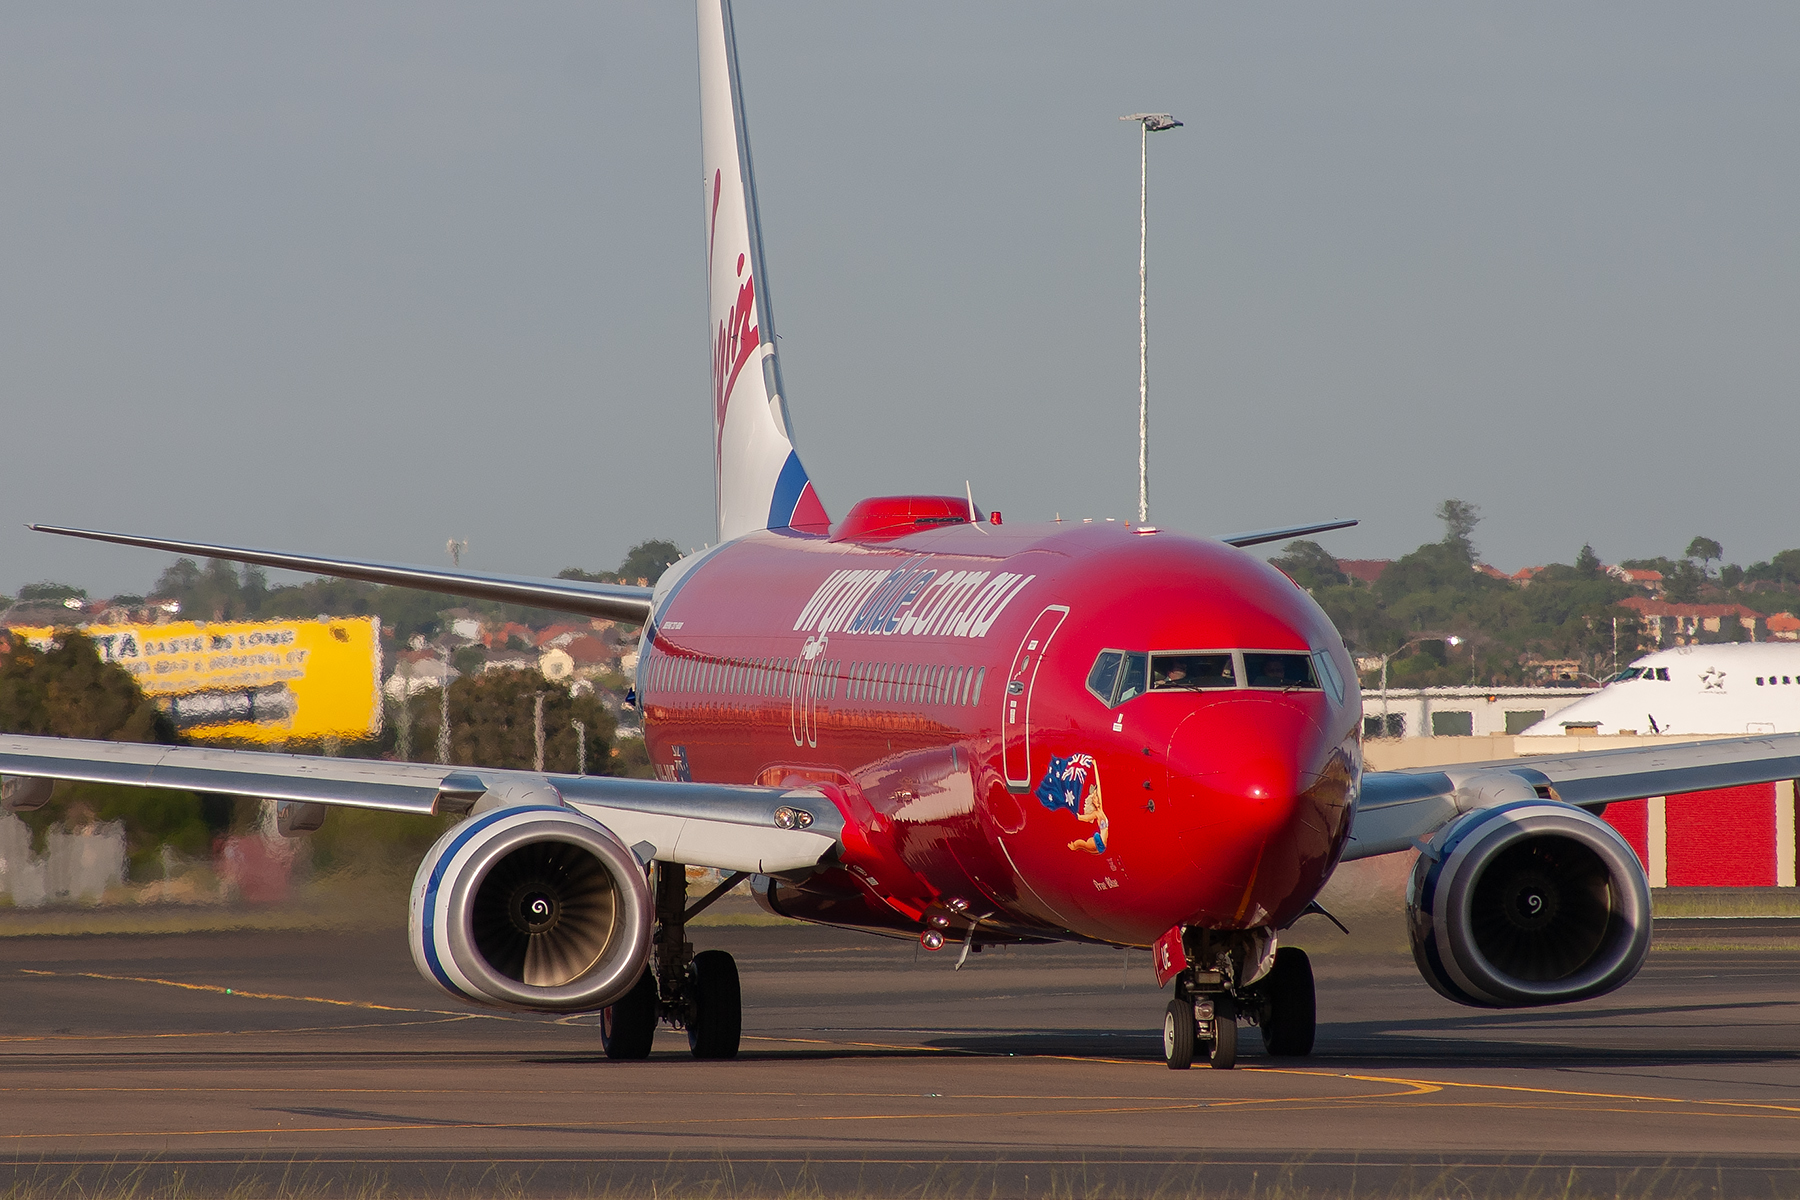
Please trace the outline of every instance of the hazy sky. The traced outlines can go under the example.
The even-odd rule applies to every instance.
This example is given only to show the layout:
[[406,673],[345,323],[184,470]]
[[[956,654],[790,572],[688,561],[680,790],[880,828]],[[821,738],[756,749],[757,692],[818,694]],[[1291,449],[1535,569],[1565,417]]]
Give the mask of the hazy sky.
[[[1342,557],[1392,556],[1440,533],[1430,511],[1446,495],[1480,504],[1479,547],[1503,568],[1571,556],[1587,540],[1607,559],[1675,552],[1703,532],[1743,563],[1798,544],[1800,297],[1800,6],[1749,5],[831,3],[740,0],[736,18],[775,306],[800,451],[832,516],[868,493],[963,490],[1014,520],[1135,515],[1137,133],[1119,114],[1166,109],[1187,123],[1151,141],[1152,516],[1162,525],[1208,534],[1350,514],[1365,525],[1320,539]],[[688,4],[384,4],[0,6],[0,406],[8,436],[0,489],[0,590],[51,577],[106,592],[145,589],[169,557],[25,533],[33,520],[438,564],[449,536],[468,539],[465,567],[523,573],[615,566],[630,543],[655,535],[696,547],[713,537],[694,16]]]

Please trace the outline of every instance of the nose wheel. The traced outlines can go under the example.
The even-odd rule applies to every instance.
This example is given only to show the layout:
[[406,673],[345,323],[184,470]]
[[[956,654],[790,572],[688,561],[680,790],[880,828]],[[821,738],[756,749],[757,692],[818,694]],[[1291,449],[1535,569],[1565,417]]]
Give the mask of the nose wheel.
[[1231,996],[1222,993],[1191,997],[1185,994],[1185,987],[1179,987],[1177,997],[1171,1001],[1165,1012],[1163,1039],[1165,1063],[1172,1070],[1188,1070],[1197,1056],[1204,1058],[1209,1067],[1222,1070],[1230,1069],[1235,1065],[1237,1041],[1237,1007]]
[[[1299,1057],[1312,1053],[1316,1031],[1316,994],[1313,974],[1307,954],[1296,946],[1277,949],[1268,973],[1254,984],[1241,989],[1197,990],[1190,970],[1176,977],[1176,995],[1164,1013],[1163,1048],[1166,1065],[1173,1070],[1187,1070],[1198,1057],[1215,1069],[1230,1069],[1236,1062],[1238,1016],[1260,1025],[1266,1053],[1274,1057]],[[1219,979],[1211,973],[1201,978]]]

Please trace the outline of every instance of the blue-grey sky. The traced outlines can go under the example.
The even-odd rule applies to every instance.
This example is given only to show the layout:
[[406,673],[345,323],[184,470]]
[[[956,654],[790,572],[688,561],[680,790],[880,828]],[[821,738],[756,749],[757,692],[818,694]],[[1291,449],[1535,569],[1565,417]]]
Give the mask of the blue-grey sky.
[[[1744,563],[1800,543],[1795,514],[1800,245],[1797,234],[1800,8],[1790,5],[836,3],[739,0],[737,23],[774,302],[800,450],[833,516],[867,493],[974,490],[1011,519],[1135,515],[1137,134],[1120,113],[1170,110],[1187,126],[1151,139],[1152,512],[1159,524],[1211,534],[1347,513],[1365,525],[1320,539],[1342,557],[1392,556],[1440,533],[1430,510],[1452,494],[1482,506],[1481,550],[1508,570],[1594,545],[1607,560],[1671,552],[1704,533]],[[405,561],[442,562],[447,537],[468,539],[465,567],[523,573],[612,566],[645,536],[700,546],[712,532],[694,15],[689,5],[359,3],[10,5],[0,9],[0,394],[8,438],[0,488],[0,590],[51,577],[105,593],[146,588],[169,557],[27,534],[25,520]]]

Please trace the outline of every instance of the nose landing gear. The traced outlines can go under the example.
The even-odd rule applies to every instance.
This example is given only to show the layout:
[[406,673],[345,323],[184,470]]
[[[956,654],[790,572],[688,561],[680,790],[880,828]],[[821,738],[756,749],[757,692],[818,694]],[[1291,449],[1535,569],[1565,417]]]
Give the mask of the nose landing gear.
[[1213,1069],[1230,1069],[1236,1061],[1237,1021],[1241,1017],[1261,1027],[1266,1052],[1275,1057],[1304,1056],[1312,1051],[1316,1026],[1316,1001],[1312,971],[1306,952],[1293,946],[1277,949],[1270,970],[1253,984],[1239,989],[1231,984],[1228,961],[1222,971],[1183,970],[1175,979],[1175,995],[1164,1012],[1163,1047],[1166,1065],[1173,1070],[1186,1070],[1201,1055]]
[[1235,1065],[1237,1040],[1237,1008],[1231,996],[1223,992],[1195,995],[1178,981],[1176,998],[1171,1000],[1165,1012],[1163,1039],[1165,1062],[1171,1070],[1188,1070],[1197,1055],[1203,1056],[1210,1067],[1223,1070],[1230,1069]]

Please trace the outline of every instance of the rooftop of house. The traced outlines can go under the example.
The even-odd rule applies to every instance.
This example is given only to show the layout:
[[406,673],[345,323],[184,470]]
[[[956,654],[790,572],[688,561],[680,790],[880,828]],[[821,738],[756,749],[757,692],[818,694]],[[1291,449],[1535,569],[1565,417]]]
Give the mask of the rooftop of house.
[[1337,565],[1345,574],[1368,584],[1374,584],[1391,564],[1393,560],[1337,559]]
[[1755,610],[1740,604],[1698,604],[1678,603],[1647,597],[1633,597],[1620,601],[1620,605],[1634,610],[1647,617],[1674,617],[1707,618],[1730,616],[1755,618],[1761,615]]

